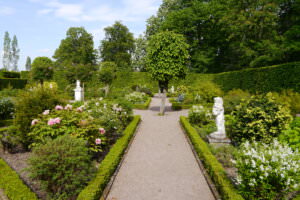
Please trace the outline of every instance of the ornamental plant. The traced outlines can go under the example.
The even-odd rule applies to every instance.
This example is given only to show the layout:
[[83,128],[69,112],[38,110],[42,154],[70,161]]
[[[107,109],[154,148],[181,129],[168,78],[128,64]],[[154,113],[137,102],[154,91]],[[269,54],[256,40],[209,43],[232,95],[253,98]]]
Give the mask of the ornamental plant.
[[298,151],[294,151],[286,145],[282,145],[275,139],[272,143],[266,144],[259,142],[254,142],[250,144],[248,141],[242,144],[234,162],[238,170],[237,184],[242,195],[247,199],[259,199],[264,200],[285,199],[287,193],[299,189],[300,175],[300,162],[299,164],[300,155]]
[[67,134],[52,140],[50,139],[46,140],[44,144],[34,148],[33,153],[29,160],[29,168],[27,169],[30,173],[31,178],[40,182],[43,188],[48,194],[51,199],[62,199],[69,200],[76,199],[77,194],[83,189],[86,184],[92,177],[95,170],[90,156],[88,153],[88,149],[84,140],[73,137]]
[[144,104],[142,103],[146,102],[147,98],[148,98],[146,94],[142,92],[133,92],[125,96],[125,99],[134,104]]
[[189,121],[193,124],[200,126],[206,125],[213,121],[213,117],[211,112],[210,110],[206,108],[201,105],[193,105],[193,106],[190,110],[188,116]]
[[264,96],[254,96],[247,100],[243,101],[237,106],[235,111],[232,114],[235,119],[232,125],[232,130],[229,136],[233,142],[238,144],[243,142],[247,140],[254,141],[262,141],[266,143],[270,142],[273,138],[278,136],[283,130],[287,129],[290,122],[292,118],[289,113],[289,111],[286,107],[275,102],[271,94],[268,94]]
[[298,117],[296,117],[290,125],[290,127],[289,129],[282,132],[279,136],[279,141],[283,143],[287,143],[293,150],[300,150],[300,118]]
[[14,105],[12,100],[10,99],[12,98],[0,98],[0,120],[4,120],[13,118],[14,110]]

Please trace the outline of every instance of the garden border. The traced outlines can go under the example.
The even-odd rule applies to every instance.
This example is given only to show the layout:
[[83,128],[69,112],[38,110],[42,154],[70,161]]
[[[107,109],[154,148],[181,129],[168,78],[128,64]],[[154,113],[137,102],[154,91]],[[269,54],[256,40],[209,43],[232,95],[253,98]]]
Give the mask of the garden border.
[[189,138],[194,147],[195,151],[196,151],[199,158],[203,163],[207,171],[214,183],[218,191],[221,195],[222,199],[229,200],[244,200],[244,199],[238,192],[227,178],[226,173],[223,167],[218,161],[214,155],[212,154],[207,145],[202,139],[197,132],[188,121],[186,117],[184,116],[180,116],[180,122],[182,126]]
[[99,200],[105,191],[107,185],[110,181],[115,172],[118,168],[125,152],[128,146],[132,140],[131,140],[135,134],[140,121],[141,121],[141,116],[137,114],[123,132],[123,136],[117,140],[117,141],[110,150],[103,160],[100,165],[96,176],[80,193],[77,198],[77,200]]
[[176,110],[188,109],[192,107],[194,105],[190,104],[186,104],[178,103],[172,103],[171,101],[172,105],[172,109],[178,111]]
[[18,200],[23,199],[38,200],[37,195],[33,192],[31,190],[20,178],[18,174],[1,158],[0,159],[0,172],[1,170],[0,177],[0,187],[9,200]]
[[148,109],[150,104],[152,100],[152,99],[150,96],[144,104],[135,104],[133,105],[133,109],[146,110]]

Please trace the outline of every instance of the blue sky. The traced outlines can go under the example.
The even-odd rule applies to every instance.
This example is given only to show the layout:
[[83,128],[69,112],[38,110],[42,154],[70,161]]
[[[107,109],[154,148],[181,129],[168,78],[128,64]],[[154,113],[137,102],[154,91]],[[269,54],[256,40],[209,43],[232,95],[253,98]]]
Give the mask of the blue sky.
[[0,62],[0,68],[2,68],[2,58],[3,40],[5,31],[9,31],[11,39],[16,34],[19,44],[20,51],[19,69],[23,70],[27,55],[33,59],[38,56],[45,56],[52,57],[55,50],[59,45],[61,40],[65,38],[66,32],[69,27],[78,27],[83,26],[90,33],[94,35],[95,48],[98,48],[100,40],[104,38],[104,28],[111,25],[117,20],[119,20],[128,27],[131,32],[133,32],[136,37],[145,31],[146,19],[155,14],[162,0],[72,0],[0,0],[0,49],[1,53]]

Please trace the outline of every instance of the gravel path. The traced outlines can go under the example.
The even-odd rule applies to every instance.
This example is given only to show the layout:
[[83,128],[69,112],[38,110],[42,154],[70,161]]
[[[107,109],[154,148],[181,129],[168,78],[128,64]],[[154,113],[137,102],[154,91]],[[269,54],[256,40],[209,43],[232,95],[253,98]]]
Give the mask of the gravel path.
[[142,116],[142,121],[134,140],[115,179],[109,194],[106,200],[213,200],[215,199],[201,171],[190,147],[179,124],[179,115],[187,115],[187,111],[170,111],[170,102],[167,102],[167,113],[163,116],[158,116],[160,101],[159,97],[154,97],[151,102],[150,109],[145,111],[137,110],[134,113]]

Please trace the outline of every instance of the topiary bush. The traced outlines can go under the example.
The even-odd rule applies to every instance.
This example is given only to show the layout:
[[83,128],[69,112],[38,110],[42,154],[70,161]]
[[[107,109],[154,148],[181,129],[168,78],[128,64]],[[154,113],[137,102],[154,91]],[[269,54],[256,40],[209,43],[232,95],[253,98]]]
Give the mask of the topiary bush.
[[238,144],[247,140],[252,141],[262,141],[267,143],[271,141],[273,138],[278,136],[283,130],[287,129],[289,124],[292,119],[287,108],[275,102],[275,101],[271,94],[268,94],[264,96],[253,96],[249,99],[241,103],[232,114],[235,119],[232,125],[232,131],[229,135],[233,142]]
[[40,181],[44,189],[49,194],[50,198],[55,199],[73,200],[84,187],[86,184],[92,177],[94,170],[94,166],[93,164],[84,140],[73,137],[69,135],[64,135],[53,140],[49,140],[43,145],[34,148],[33,153],[29,160],[29,166],[28,170],[32,179]]
[[14,104],[12,100],[10,99],[12,98],[1,98],[0,96],[0,120],[5,120],[13,118],[14,112]]

